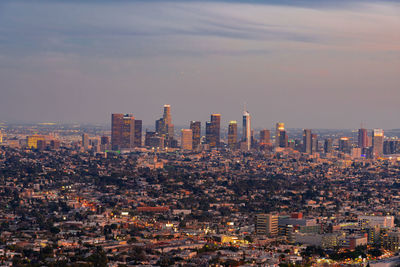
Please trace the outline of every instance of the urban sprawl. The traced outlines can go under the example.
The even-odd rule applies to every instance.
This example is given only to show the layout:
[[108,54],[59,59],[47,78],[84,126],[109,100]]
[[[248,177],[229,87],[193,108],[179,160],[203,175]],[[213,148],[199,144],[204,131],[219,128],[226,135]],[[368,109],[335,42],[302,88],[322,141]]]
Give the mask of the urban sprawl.
[[191,121],[186,129],[175,130],[169,105],[165,105],[162,117],[155,122],[154,130],[143,130],[142,121],[129,114],[111,114],[111,128],[44,123],[28,125],[0,124],[0,266],[296,266],[398,266],[400,262],[400,194],[400,131],[362,128],[356,131],[296,129],[286,129],[284,123],[277,123],[275,129],[251,129],[251,114],[244,110],[240,132],[236,121],[230,121],[228,127],[221,127],[221,114],[213,114],[203,128],[201,121]]

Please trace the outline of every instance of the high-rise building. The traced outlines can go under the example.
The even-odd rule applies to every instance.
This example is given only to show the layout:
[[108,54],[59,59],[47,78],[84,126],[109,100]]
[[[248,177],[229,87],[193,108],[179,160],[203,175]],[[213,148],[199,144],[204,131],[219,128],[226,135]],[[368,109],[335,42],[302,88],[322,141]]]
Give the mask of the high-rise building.
[[244,109],[243,118],[243,126],[242,141],[245,142],[246,150],[250,150],[251,146],[251,117],[249,113],[245,110]]
[[317,152],[318,150],[318,138],[317,134],[312,134],[312,153]]
[[400,154],[400,140],[396,139],[398,140],[394,140],[390,141],[390,154]]
[[162,120],[162,129],[161,134],[165,134],[168,138],[173,138],[174,134],[174,125],[172,124],[171,109],[170,105],[164,105],[164,110]]
[[85,151],[87,151],[89,146],[89,138],[88,134],[84,133],[82,135],[82,146]]
[[354,159],[361,158],[362,154],[362,148],[356,147],[351,147],[350,152],[351,157]]
[[364,148],[368,147],[368,133],[367,129],[364,129],[362,128],[358,130],[358,147],[360,148]]
[[174,126],[172,123],[172,119],[170,109],[170,105],[164,105],[164,109],[163,118],[165,130],[168,136],[168,138],[173,138],[174,136]]
[[157,132],[151,131],[147,131],[146,129],[145,140],[145,145],[146,147],[150,147],[152,146],[151,143],[151,139],[157,136]]
[[112,131],[111,136],[112,150],[128,150],[134,148],[135,132],[135,119],[132,114],[112,114]]
[[284,123],[278,122],[277,124],[276,122],[275,141],[275,146],[278,147],[279,147],[280,141],[280,135],[281,131],[284,131],[285,130],[285,126]]
[[325,138],[324,145],[324,152],[327,153],[332,153],[333,149],[333,143],[331,138],[327,138],[326,140]]
[[149,137],[148,141],[149,147],[153,148],[154,149],[164,149],[165,147],[165,138],[163,136],[159,136],[155,135],[156,136]]
[[279,130],[279,147],[284,148],[286,148],[288,145],[288,136],[286,131],[285,130],[281,130],[280,132]]
[[295,150],[299,151],[303,151],[304,150],[302,142],[300,139],[296,139],[294,140],[295,144]]
[[142,147],[142,120],[135,120],[134,125],[135,123],[135,138],[134,143],[135,147]]
[[385,155],[389,154],[393,154],[391,153],[390,142],[392,141],[387,140],[385,142],[384,140],[383,148],[383,152]]
[[210,148],[215,148],[220,146],[220,127],[221,115],[219,114],[213,114],[212,113],[210,122],[206,122],[206,138],[208,145],[209,143]]
[[255,217],[255,229],[256,235],[266,235],[267,233],[267,214],[257,214]]
[[129,150],[133,148],[134,148],[135,144],[134,145],[135,137],[135,119],[132,115],[128,114],[130,115],[126,115],[123,117],[122,138],[121,142],[122,141],[120,149],[125,149]]
[[263,145],[271,143],[270,138],[270,131],[266,129],[264,129],[260,131],[260,145]]
[[278,233],[278,215],[271,214],[267,214],[267,235],[274,236],[276,236]]
[[384,135],[384,131],[381,129],[374,129],[372,133],[372,139],[373,153],[373,157],[379,157],[383,155],[383,149]]
[[122,129],[124,114],[112,114],[112,122],[111,137],[112,149],[115,150],[119,150],[122,142]]
[[101,139],[101,145],[108,145],[110,143],[110,139],[109,136],[102,136]]
[[252,128],[251,133],[251,147],[253,148],[257,148],[258,146],[258,140],[256,140],[254,135],[254,131]]
[[155,131],[160,134],[163,132],[163,119],[161,118],[155,121]]
[[38,147],[38,141],[45,141],[45,138],[47,138],[43,135],[30,135],[32,136],[27,136],[27,146],[28,148],[32,148],[37,149]]
[[343,152],[344,153],[350,154],[351,150],[351,146],[350,139],[347,137],[341,137],[339,140],[339,151]]
[[232,150],[237,148],[237,122],[235,121],[230,121],[228,128],[228,145],[231,150],[232,148]]
[[173,138],[174,140],[174,126],[172,123],[171,111],[169,110],[171,109],[170,105],[164,105],[163,116],[163,117],[156,121],[156,132],[161,136],[165,137],[165,140],[170,143]]
[[306,153],[311,154],[312,152],[312,133],[310,129],[304,129],[303,136],[303,152]]
[[400,140],[398,139],[394,139],[385,141],[384,142],[383,150],[384,154],[399,154],[400,152]]
[[182,129],[181,132],[181,148],[185,150],[192,150],[193,146],[193,133],[191,129]]
[[3,141],[3,135],[1,129],[0,132],[0,145]]
[[215,138],[216,147],[219,147],[220,145],[220,131],[221,115],[219,114],[212,114],[211,117],[211,121],[213,130],[214,140]]
[[106,151],[110,150],[110,140],[109,136],[102,136],[100,139],[100,145],[101,151],[105,152]]
[[38,140],[37,143],[37,149],[40,151],[44,151],[47,147],[48,144],[46,140]]
[[166,104],[165,106],[164,104],[163,111],[163,119],[166,125],[171,125],[172,123],[171,111],[169,110],[171,109],[170,105]]
[[191,121],[190,124],[190,128],[192,131],[193,138],[192,139],[192,148],[194,149],[198,149],[200,145],[201,135],[201,122],[199,121]]
[[61,145],[59,140],[56,140],[54,139],[50,141],[50,148],[54,150],[56,150],[60,149],[60,145]]
[[205,126],[206,130],[205,128],[206,136],[206,143],[209,144],[211,143],[212,139],[212,123],[208,121],[207,121]]
[[257,214],[256,217],[255,226],[255,230],[257,235],[261,235],[276,236],[278,233],[278,215],[270,214]]

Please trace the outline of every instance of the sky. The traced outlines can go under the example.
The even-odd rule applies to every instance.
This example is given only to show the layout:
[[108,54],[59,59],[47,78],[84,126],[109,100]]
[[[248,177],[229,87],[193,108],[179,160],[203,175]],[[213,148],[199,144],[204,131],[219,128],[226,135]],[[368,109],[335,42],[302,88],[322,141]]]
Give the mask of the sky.
[[189,125],[190,120],[207,121],[212,113],[220,113],[224,124],[231,120],[241,121],[244,103],[251,115],[253,127],[271,128],[278,121],[284,122],[288,128],[358,128],[362,122],[367,128],[400,128],[400,1],[310,0],[199,1],[189,0],[182,1],[88,0],[0,0],[0,121],[17,122],[59,122],[110,123],[111,113],[132,113],[146,125],[150,125],[162,115],[162,106],[170,103],[173,121],[177,125]]

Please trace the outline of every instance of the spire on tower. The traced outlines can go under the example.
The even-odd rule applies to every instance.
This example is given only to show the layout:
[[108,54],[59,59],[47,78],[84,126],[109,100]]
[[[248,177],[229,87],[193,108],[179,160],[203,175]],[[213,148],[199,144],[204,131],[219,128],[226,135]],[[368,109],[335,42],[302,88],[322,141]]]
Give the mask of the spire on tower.
[[244,115],[249,114],[247,110],[246,103],[247,102],[244,102],[243,111],[243,113]]

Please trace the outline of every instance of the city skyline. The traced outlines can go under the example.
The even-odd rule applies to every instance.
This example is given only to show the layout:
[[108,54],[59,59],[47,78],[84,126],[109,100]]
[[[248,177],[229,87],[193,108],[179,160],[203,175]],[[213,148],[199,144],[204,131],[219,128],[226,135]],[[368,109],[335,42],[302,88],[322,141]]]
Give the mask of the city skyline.
[[[204,151],[217,150],[226,148],[231,151],[239,150],[243,151],[268,150],[277,152],[288,151],[296,151],[311,155],[321,152],[329,154],[333,151],[332,133],[322,138],[310,129],[302,129],[302,142],[298,135],[293,138],[287,131],[283,122],[275,123],[275,136],[271,136],[270,130],[262,129],[257,134],[251,126],[251,116],[244,105],[243,115],[242,134],[238,135],[237,121],[229,121],[226,137],[222,126],[221,129],[221,114],[211,114],[210,121],[206,121],[202,137],[201,121],[190,121],[190,128],[185,127],[180,130],[180,139],[176,134],[171,113],[171,105],[165,104],[163,108],[163,117],[155,121],[155,131],[145,129],[144,147],[160,150],[176,149],[180,148],[185,151]],[[357,137],[342,135],[337,138],[339,152],[349,155],[354,158],[379,158],[389,154],[394,154],[398,151],[399,137],[385,137],[384,130],[375,128],[371,130],[371,135],[368,134],[368,130],[362,126],[358,130]],[[132,151],[136,149],[142,149],[143,145],[142,132],[142,120],[136,120],[132,114],[113,114],[111,116],[111,150],[116,151]],[[28,146],[36,148],[45,146],[46,136],[32,135],[27,137]],[[89,144],[88,135],[83,133],[81,144],[86,151]],[[104,145],[103,149],[109,151]]]
[[282,121],[294,128],[354,128],[363,121],[370,128],[399,128],[396,116],[400,110],[396,100],[400,97],[400,63],[398,59],[400,38],[399,3],[392,1],[257,1],[156,1],[152,2],[134,1],[113,1],[113,6],[105,1],[34,1],[5,1],[0,4],[0,29],[4,35],[0,42],[0,77],[2,84],[0,103],[0,121],[40,122],[45,121],[93,123],[107,123],[108,114],[113,112],[132,113],[146,121],[151,121],[158,116],[158,107],[167,102],[172,105],[176,125],[182,125],[191,120],[205,121],[211,113],[223,113],[221,124],[226,125],[231,119],[240,120],[241,112],[237,107],[247,102],[254,127],[264,127]]
[[[171,112],[171,104],[163,104],[163,114],[161,118],[143,122],[142,120],[135,120],[135,125],[137,122],[140,129],[152,130],[166,134],[173,134],[175,131],[192,127],[192,123],[199,123],[198,128],[201,129],[201,124],[202,120],[191,120],[176,125],[176,129],[174,129],[174,125],[172,122],[173,112]],[[252,121],[252,117],[245,107],[242,114],[242,125],[240,135],[242,139],[246,132],[247,137],[252,135],[251,130],[262,130],[266,129],[275,131],[275,135],[279,136],[282,131],[286,136],[285,123],[283,122],[274,122],[273,125],[260,125],[254,126],[249,122]],[[109,125],[109,121],[105,121],[101,123],[60,122],[46,122],[42,121],[38,122],[25,122],[13,121],[9,122],[5,121],[0,121],[0,126],[9,124],[10,125],[14,124],[19,125],[35,125],[50,126],[74,124],[90,125],[106,126]],[[357,126],[346,128],[308,128],[306,129],[323,130],[343,130],[358,131],[363,130],[367,132],[379,128],[390,130],[400,130],[400,127],[398,128],[369,127],[363,121]],[[219,128],[222,129],[228,130],[230,124],[233,122],[237,123],[237,121],[229,119],[233,116],[224,116],[218,113],[211,113],[211,121],[204,120],[204,127],[201,131],[206,134],[207,128],[207,123],[211,123],[212,119],[215,114],[219,119]],[[133,116],[137,113],[129,112],[127,113],[109,113],[113,116],[116,114],[122,116]],[[298,130],[305,130],[305,127],[287,127],[287,129]],[[249,125],[248,130],[245,130],[247,124]],[[358,142],[362,142],[359,139]]]
[[15,0],[0,0],[0,260],[2,266],[315,266],[400,266],[400,104],[400,0]]

